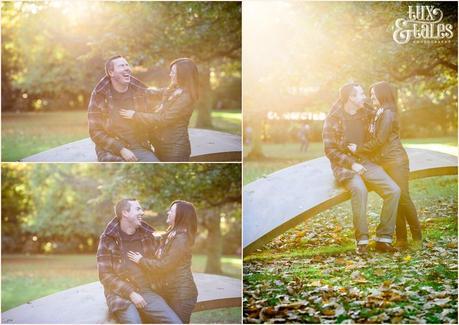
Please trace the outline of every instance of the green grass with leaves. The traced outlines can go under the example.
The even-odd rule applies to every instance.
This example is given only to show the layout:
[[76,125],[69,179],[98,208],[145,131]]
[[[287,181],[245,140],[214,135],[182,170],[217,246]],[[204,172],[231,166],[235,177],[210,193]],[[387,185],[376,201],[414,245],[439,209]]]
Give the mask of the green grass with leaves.
[[[17,161],[30,155],[44,151],[60,145],[79,140],[88,137],[87,116],[87,111],[61,111],[57,112],[36,113],[34,112],[24,113],[2,113],[2,161]],[[231,111],[212,111],[212,117],[213,129],[239,135],[241,134],[241,125],[242,115],[239,109]],[[190,122],[191,127],[196,126],[197,112],[195,111]]]
[[[36,255],[2,254],[2,312],[32,300],[70,288],[98,280],[95,255]],[[241,308],[226,308],[195,313],[192,316],[192,323],[239,323],[241,318]],[[241,259],[230,256],[222,256],[222,268],[225,275],[241,279]],[[206,259],[205,255],[193,255],[192,268],[193,272],[204,272]]]
[[[423,230],[424,248],[411,244],[408,249],[391,255],[372,251],[368,258],[357,256],[354,252],[355,247],[353,235],[352,216],[349,202],[343,203],[291,229],[264,246],[261,250],[244,258],[244,322],[303,322],[316,323],[320,322],[353,323],[457,323],[457,176],[444,176],[410,181],[411,194],[416,205]],[[369,197],[369,216],[370,234],[374,235],[379,219],[379,211],[383,201],[372,192]]]

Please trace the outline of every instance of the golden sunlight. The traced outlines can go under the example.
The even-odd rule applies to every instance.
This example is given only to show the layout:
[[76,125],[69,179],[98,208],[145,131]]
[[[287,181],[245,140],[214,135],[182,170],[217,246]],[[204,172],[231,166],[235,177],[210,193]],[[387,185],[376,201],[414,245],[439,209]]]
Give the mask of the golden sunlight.
[[[314,14],[307,3],[279,2],[250,2],[244,3],[243,25],[244,71],[245,88],[244,93],[246,97],[254,97],[260,94],[258,99],[253,98],[252,103],[257,106],[264,105],[273,106],[282,101],[286,94],[302,96],[317,90],[320,71],[327,62],[327,57],[320,48],[328,45],[323,43],[323,34],[314,23]],[[294,115],[283,118],[294,120],[303,120],[306,116],[298,116]],[[275,110],[284,110],[290,112],[292,108],[287,105],[282,105]],[[273,115],[268,119],[277,119]],[[313,119],[323,119],[317,116]]]
[[60,9],[62,13],[71,23],[75,23],[82,20],[86,20],[89,10],[93,4],[87,1],[60,1],[56,0],[50,2],[50,6],[56,8]]

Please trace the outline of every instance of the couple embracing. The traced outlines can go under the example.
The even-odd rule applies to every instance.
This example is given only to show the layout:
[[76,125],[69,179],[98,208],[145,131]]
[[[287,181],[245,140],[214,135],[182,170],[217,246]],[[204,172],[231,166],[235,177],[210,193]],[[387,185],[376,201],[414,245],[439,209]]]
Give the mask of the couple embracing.
[[191,314],[195,306],[198,294],[191,270],[191,248],[195,239],[197,228],[197,219],[194,207],[191,203],[184,201],[175,201],[170,205],[167,217],[168,229],[164,235],[158,237],[154,235],[154,229],[142,220],[144,212],[137,199],[123,199],[115,205],[115,216],[108,224],[100,238],[97,254],[97,263],[100,280],[104,288],[104,292],[110,313],[116,317],[117,322],[137,324],[146,323],[174,324],[189,323]]
[[[356,83],[349,83],[340,88],[339,96],[325,120],[323,131],[323,140],[325,153],[329,160],[335,177],[338,183],[350,191],[355,235],[357,246],[356,252],[363,255],[368,254],[369,234],[367,215],[367,200],[369,191],[373,190],[384,199],[380,217],[380,222],[376,230],[376,250],[386,252],[397,252],[397,247],[402,249],[407,247],[407,222],[412,234],[412,238],[419,247],[422,242],[421,227],[418,218],[416,208],[409,194],[409,161],[408,156],[400,141],[399,128],[399,115],[397,109],[397,98],[395,90],[388,82],[383,81],[373,84],[370,88],[370,96],[373,106],[366,103],[367,99],[363,87]],[[396,235],[396,244],[392,245],[394,231]]]
[[169,161],[167,162],[189,161],[191,149],[188,131],[188,125],[193,111],[194,105],[198,99],[198,69],[192,60],[188,58],[181,58],[173,61],[170,65],[170,84],[163,89],[149,88],[142,82],[132,76],[131,69],[126,59],[121,56],[113,56],[105,64],[105,76],[101,79],[92,92],[88,108],[88,116],[89,134],[94,143],[98,161],[105,162],[133,162],[137,161],[148,162]]

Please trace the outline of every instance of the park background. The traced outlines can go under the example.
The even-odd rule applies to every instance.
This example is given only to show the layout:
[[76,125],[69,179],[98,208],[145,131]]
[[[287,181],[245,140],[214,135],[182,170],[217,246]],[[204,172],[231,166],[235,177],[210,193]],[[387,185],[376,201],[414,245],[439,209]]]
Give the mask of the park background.
[[213,129],[241,135],[241,2],[115,2],[81,1],[39,1],[33,2],[1,2],[2,54],[2,74],[1,78],[2,102],[2,161],[14,161],[59,145],[88,137],[87,116],[87,106],[92,89],[104,75],[104,63],[112,55],[124,55],[131,66],[133,75],[150,86],[163,87],[169,83],[169,63],[179,57],[190,57],[197,63],[200,75],[201,99],[197,104],[189,127]]
[[456,34],[446,43],[413,43],[399,45],[391,38],[396,18],[407,18],[409,2],[387,2],[301,3],[276,1],[266,5],[248,2],[244,7],[243,23],[244,69],[243,73],[244,131],[245,181],[253,181],[251,170],[271,172],[282,166],[282,161],[298,162],[316,157],[313,153],[301,153],[299,149],[298,131],[303,123],[308,123],[311,128],[310,137],[311,151],[322,142],[321,136],[323,120],[338,96],[339,87],[349,82],[358,82],[366,89],[375,82],[385,80],[394,85],[398,90],[401,131],[401,138],[411,143],[455,144],[457,139],[457,6],[453,3],[433,3],[443,11],[443,23],[451,23]]
[[[243,47],[244,163],[243,184],[248,184],[280,169],[323,156],[322,132],[323,120],[337,98],[340,86],[352,81],[361,83],[366,90],[374,82],[385,80],[397,87],[402,141],[406,147],[432,149],[457,156],[457,38],[457,3],[437,2],[291,2],[274,1],[268,3],[244,2],[243,19]],[[252,255],[244,256],[244,322],[334,322],[457,323],[457,175],[410,181],[410,187],[423,229],[425,245],[421,251],[411,248],[394,258],[377,255],[364,264],[356,257],[350,203],[346,202],[316,216],[281,235]],[[396,19],[408,17],[408,5],[424,5],[439,7],[443,13],[442,23],[453,25],[454,37],[443,43],[437,42],[398,44],[392,38]],[[381,199],[370,192],[368,213],[371,233],[378,223]],[[305,152],[300,151],[299,130],[305,122],[311,127],[309,149]]]
[[[172,201],[178,199],[190,201],[196,206],[198,217],[198,234],[193,250],[192,271],[219,274],[241,279],[242,266],[241,255],[241,164],[42,164],[2,163],[2,197],[1,216],[2,254],[1,309],[4,311],[27,302],[62,290],[98,280],[96,257],[99,237],[108,222],[114,216],[113,207],[120,198],[136,197],[145,210],[144,220],[160,232],[166,230],[166,211]],[[199,312],[192,315],[192,322],[211,323],[241,323],[241,309],[237,307]]]

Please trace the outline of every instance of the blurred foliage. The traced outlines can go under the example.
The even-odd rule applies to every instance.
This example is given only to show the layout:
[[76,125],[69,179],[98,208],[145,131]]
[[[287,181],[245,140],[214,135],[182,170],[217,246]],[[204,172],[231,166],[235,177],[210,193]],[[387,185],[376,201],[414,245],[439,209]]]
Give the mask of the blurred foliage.
[[[132,66],[134,75],[151,85],[164,86],[168,84],[168,63],[179,57],[190,57],[197,62],[201,77],[203,98],[198,106],[205,114],[216,105],[219,81],[229,77],[234,78],[236,83],[241,83],[241,4],[237,2],[117,2],[72,1],[46,1],[42,2],[2,2],[2,92],[3,110],[23,111],[27,110],[82,109],[86,107],[92,89],[104,73],[104,63],[111,55],[124,55]],[[240,92],[235,88],[231,94],[232,101],[230,109],[240,108]]]
[[[385,80],[398,87],[399,107],[401,112],[402,136],[409,137],[456,135],[457,126],[457,3],[429,2],[443,11],[443,23],[453,24],[454,36],[449,43],[409,43],[401,46],[392,39],[395,19],[407,17],[408,5],[421,5],[427,2],[330,2],[281,2],[261,3],[253,2],[246,5],[243,18],[244,78],[243,98],[245,111],[244,118],[245,126],[252,126],[252,133],[256,144],[253,148],[254,153],[261,154],[260,147],[263,136],[263,122],[284,130],[285,126],[278,126],[278,121],[268,121],[265,114],[269,111],[283,113],[291,111],[316,113],[327,112],[338,96],[339,87],[351,81],[359,82],[367,89],[373,82]],[[270,19],[274,14],[277,19]]]
[[[17,242],[24,242],[26,239],[19,225],[25,221],[27,214],[31,212],[33,208],[30,199],[30,191],[26,184],[26,176],[30,169],[30,165],[23,164],[19,164],[16,166],[6,164],[2,166],[2,176],[1,180],[2,190],[2,202],[1,207],[2,215],[2,245],[4,250],[15,249]],[[5,233],[8,236],[3,236]]]
[[46,164],[37,164],[7,163],[2,165],[2,252],[94,252],[97,247],[97,241],[106,224],[113,216],[113,207],[120,198],[132,197],[137,198],[146,211],[144,218],[156,228],[165,230],[166,210],[173,200],[180,199],[192,202],[197,208],[199,224],[199,235],[195,249],[207,252],[210,258],[208,263],[216,263],[217,272],[220,265],[213,258],[220,259],[221,253],[237,254],[240,249],[241,235],[241,166],[237,164]]

